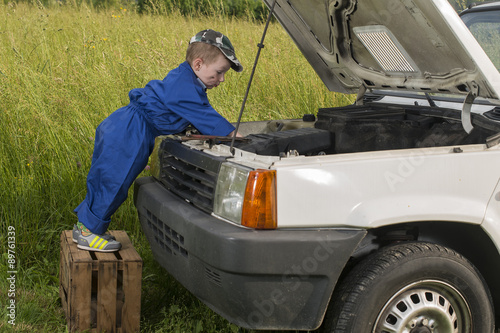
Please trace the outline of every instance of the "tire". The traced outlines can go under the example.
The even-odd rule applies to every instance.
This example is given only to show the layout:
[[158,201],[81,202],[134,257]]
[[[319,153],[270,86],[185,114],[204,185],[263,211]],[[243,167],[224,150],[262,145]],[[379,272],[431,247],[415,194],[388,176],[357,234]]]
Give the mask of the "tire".
[[322,332],[343,333],[480,333],[489,333],[494,331],[494,318],[491,296],[480,274],[468,260],[453,250],[436,244],[413,242],[399,244],[384,248],[368,257],[358,264],[343,281],[333,296],[326,314],[322,328]]

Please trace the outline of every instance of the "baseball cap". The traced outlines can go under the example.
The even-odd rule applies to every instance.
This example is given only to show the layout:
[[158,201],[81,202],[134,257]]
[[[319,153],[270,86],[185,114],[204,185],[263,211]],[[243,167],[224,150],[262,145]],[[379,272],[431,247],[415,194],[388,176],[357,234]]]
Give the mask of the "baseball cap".
[[241,72],[243,69],[243,67],[237,58],[236,58],[234,49],[228,37],[219,32],[209,29],[201,31],[191,38],[190,44],[196,42],[201,42],[209,44],[217,47],[225,56],[231,63],[231,68],[237,72]]

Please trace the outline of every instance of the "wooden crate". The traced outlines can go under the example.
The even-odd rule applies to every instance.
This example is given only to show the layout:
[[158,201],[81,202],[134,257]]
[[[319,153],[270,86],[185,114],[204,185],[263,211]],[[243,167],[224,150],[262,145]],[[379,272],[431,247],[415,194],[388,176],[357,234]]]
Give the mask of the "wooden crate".
[[122,245],[121,251],[112,253],[93,252],[79,249],[72,240],[72,230],[62,231],[61,237],[60,266],[60,296],[70,332],[82,331],[99,332],[139,332],[140,322],[141,287],[142,275],[142,260],[132,245],[125,231],[110,231]]

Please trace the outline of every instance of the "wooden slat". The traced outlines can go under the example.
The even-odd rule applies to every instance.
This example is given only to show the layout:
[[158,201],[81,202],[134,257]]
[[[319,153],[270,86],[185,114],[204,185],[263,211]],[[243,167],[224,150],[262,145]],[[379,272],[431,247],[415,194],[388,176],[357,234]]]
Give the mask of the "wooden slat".
[[69,287],[68,308],[70,315],[70,331],[76,331],[83,327],[91,327],[91,305],[90,303],[92,283],[92,270],[90,262],[78,262],[80,263],[70,262],[71,286]]
[[125,231],[113,231],[111,232],[110,232],[116,239],[118,241],[122,244],[122,248],[119,252],[119,254],[124,262],[127,262],[134,261],[143,263],[141,258],[133,246],[128,236]]
[[66,244],[65,238],[65,234],[61,232],[61,239],[60,258],[59,289],[59,293],[63,308],[65,311],[67,321],[69,319],[68,314],[67,308],[68,306],[67,301],[68,297],[69,275],[68,269],[69,271],[68,258],[67,260],[69,248]]
[[69,262],[69,246],[67,246],[67,242],[66,242],[64,233],[62,233],[61,236],[60,261],[60,289],[65,289],[65,293],[66,292],[69,285],[69,273],[68,271],[69,267],[67,263]]
[[123,276],[123,284],[124,300],[121,318],[123,332],[134,332],[140,325],[140,308],[142,272],[142,262],[136,262],[125,262]]
[[64,231],[61,236],[61,260],[64,267],[61,271],[60,294],[65,298],[63,303],[68,321],[68,329],[72,332],[78,330],[79,327],[90,327],[90,308],[91,278],[92,274],[90,262],[81,259],[83,254],[75,253],[76,246],[73,245],[71,231]]
[[116,332],[116,309],[117,287],[117,261],[108,261],[100,260],[99,264],[98,275],[97,306],[97,328],[98,332]]

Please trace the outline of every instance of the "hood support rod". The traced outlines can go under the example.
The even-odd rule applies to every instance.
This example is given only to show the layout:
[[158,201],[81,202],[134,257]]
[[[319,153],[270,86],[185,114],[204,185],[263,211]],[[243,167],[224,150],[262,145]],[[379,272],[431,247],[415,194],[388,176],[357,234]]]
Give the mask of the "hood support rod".
[[234,146],[235,138],[238,131],[242,116],[249,93],[249,92],[253,78],[261,51],[264,46],[264,41],[271,18],[273,14],[274,8],[277,0],[273,0],[268,17],[267,18],[265,26],[260,43],[257,43],[258,49],[252,70],[249,80],[244,98],[241,107],[238,119],[233,136],[231,142],[230,151],[233,157],[235,153]]

